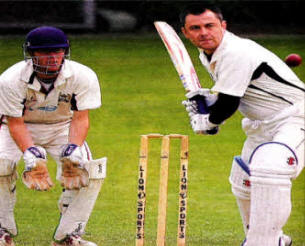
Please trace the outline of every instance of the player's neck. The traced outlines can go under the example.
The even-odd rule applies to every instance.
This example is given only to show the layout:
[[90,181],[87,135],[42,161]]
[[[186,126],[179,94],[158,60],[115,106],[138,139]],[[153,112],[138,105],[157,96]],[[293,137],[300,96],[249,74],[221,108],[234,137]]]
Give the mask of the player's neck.
[[44,76],[37,74],[37,76],[36,76],[39,82],[45,83],[46,84],[50,84],[54,83],[57,78],[57,74],[56,76]]
[[207,54],[205,50],[204,53],[204,54],[209,62],[211,61],[213,53],[208,54],[208,52]]

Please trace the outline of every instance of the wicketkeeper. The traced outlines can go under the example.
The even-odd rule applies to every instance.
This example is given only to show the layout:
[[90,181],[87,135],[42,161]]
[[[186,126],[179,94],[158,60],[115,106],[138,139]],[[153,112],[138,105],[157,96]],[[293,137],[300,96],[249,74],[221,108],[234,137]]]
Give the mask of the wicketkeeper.
[[[247,137],[240,155],[233,159],[232,168],[230,178],[233,193],[236,197],[243,223],[246,238],[242,245],[247,246],[285,246],[292,245],[292,239],[283,233],[282,229],[290,216],[291,208],[291,192],[292,180],[298,176],[304,167],[304,124],[304,103],[305,91],[304,84],[286,64],[274,54],[253,41],[239,37],[226,30],[226,24],[220,10],[214,6],[205,7],[199,4],[187,7],[181,14],[182,32],[199,50],[199,58],[215,83],[211,90],[207,89],[201,89],[186,94],[187,99],[184,104],[189,115],[191,125],[195,133],[207,135],[216,134],[221,124],[238,110],[243,114],[242,127]],[[199,114],[195,97],[206,101],[210,114]]]
[[101,107],[101,97],[99,83],[97,76],[90,68],[69,59],[70,51],[69,41],[63,31],[54,27],[43,26],[32,30],[28,33],[23,47],[25,60],[17,63],[6,70],[0,77],[0,246],[14,246],[13,237],[18,234],[14,216],[14,207],[16,200],[16,181],[17,177],[16,166],[22,156],[26,167],[22,175],[22,180],[27,187],[34,190],[45,191],[50,189],[53,185],[47,166],[47,153],[55,159],[58,165],[56,177],[64,188],[58,203],[61,217],[55,232],[53,246],[68,245],[97,246],[92,242],[86,241],[81,238],[101,187],[102,182],[105,177],[106,158],[93,160],[88,146],[85,141],[89,127],[89,110]]

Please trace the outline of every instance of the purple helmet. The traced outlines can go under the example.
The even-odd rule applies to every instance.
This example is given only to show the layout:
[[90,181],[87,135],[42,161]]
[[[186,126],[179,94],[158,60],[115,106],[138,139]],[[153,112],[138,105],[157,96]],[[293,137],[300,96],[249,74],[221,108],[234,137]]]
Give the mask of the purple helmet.
[[66,50],[70,49],[69,48],[69,42],[64,32],[61,30],[57,28],[49,26],[41,26],[43,27],[39,27],[32,30],[27,34],[25,42],[24,47],[27,52],[37,49],[50,49],[63,48]]
[[[60,70],[55,71],[51,71],[50,68],[51,65],[44,66],[38,63],[39,58],[32,55],[35,50],[41,50],[64,49],[65,53],[64,58],[69,58],[70,52],[70,48],[69,41],[63,31],[57,28],[49,26],[42,26],[32,30],[27,34],[25,42],[23,46],[25,60],[31,59],[33,62],[33,69],[38,73],[48,74],[49,75],[54,74],[58,74]],[[60,65],[60,68],[63,64],[64,60]]]

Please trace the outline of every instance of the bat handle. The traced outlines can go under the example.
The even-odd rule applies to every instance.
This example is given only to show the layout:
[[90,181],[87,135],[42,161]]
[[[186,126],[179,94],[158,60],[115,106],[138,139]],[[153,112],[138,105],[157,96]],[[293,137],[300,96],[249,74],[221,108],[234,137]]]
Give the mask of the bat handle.
[[[195,100],[197,104],[198,112],[201,114],[209,114],[209,110],[207,104],[205,100],[205,97],[200,95],[193,96],[191,100]],[[214,135],[218,133],[219,127],[217,126],[213,128],[207,131],[207,133],[210,135]]]
[[193,97],[192,100],[195,100],[197,104],[198,108],[198,112],[201,114],[208,114],[209,112],[209,110],[205,100],[205,97],[203,96],[197,95]]

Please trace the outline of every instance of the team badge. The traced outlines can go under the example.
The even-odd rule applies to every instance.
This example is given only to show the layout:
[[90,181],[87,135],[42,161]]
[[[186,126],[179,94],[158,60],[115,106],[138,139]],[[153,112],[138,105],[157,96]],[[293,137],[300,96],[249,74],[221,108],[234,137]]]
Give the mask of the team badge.
[[244,179],[243,181],[243,185],[247,187],[250,187],[251,185],[250,180]]
[[296,159],[293,157],[288,157],[287,162],[287,164],[291,166],[295,164],[296,163]]
[[71,95],[67,94],[64,94],[60,93],[58,100],[58,102],[63,102],[67,103],[70,102],[71,98]]
[[216,62],[214,62],[210,64],[210,68],[213,73],[215,72]]

